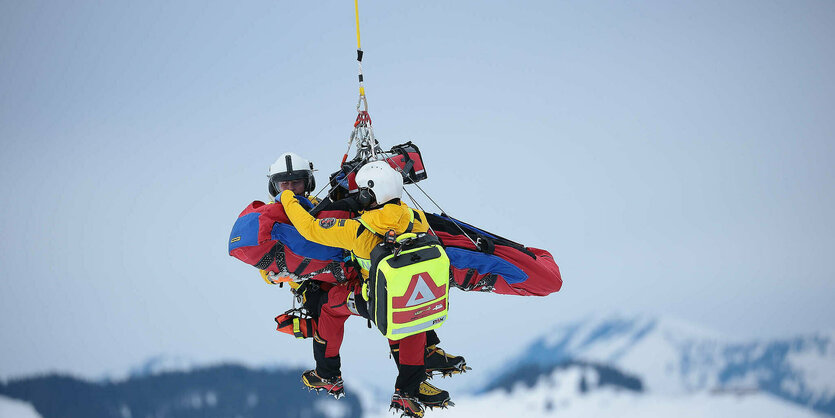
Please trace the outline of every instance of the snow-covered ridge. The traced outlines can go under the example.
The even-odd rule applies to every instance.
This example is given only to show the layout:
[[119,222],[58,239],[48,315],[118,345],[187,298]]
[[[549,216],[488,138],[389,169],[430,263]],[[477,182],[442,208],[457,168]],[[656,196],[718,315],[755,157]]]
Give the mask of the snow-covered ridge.
[[39,418],[41,417],[36,411],[32,405],[26,402],[21,401],[9,398],[4,396],[0,396],[0,417],[17,418]]
[[543,371],[545,366],[575,361],[612,365],[625,373],[640,377],[647,391],[651,393],[678,396],[702,391],[711,392],[729,392],[764,391],[790,401],[811,407],[819,411],[835,414],[835,333],[825,332],[788,338],[758,341],[737,341],[677,320],[646,316],[630,317],[612,315],[604,317],[597,317],[558,326],[531,344],[512,362],[513,366],[501,372],[487,387],[523,367],[537,364]]
[[497,390],[475,397],[456,397],[456,407],[444,412],[444,417],[505,417],[510,416],[571,418],[586,417],[617,417],[621,418],[672,417],[684,418],[693,417],[723,417],[734,418],[747,417],[794,418],[819,416],[812,411],[763,393],[752,393],[741,396],[735,393],[721,393],[701,392],[685,395],[670,395],[624,390],[616,386],[600,385],[599,368],[578,364],[555,369],[551,373],[539,376],[532,388],[519,383],[512,391]]

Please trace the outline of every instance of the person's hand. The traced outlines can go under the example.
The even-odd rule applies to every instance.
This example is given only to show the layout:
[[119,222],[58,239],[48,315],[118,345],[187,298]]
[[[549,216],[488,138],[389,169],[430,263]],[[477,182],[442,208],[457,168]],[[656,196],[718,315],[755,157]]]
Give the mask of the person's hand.
[[283,202],[287,201],[286,199],[297,199],[293,191],[289,190],[285,190],[280,193],[278,201]]

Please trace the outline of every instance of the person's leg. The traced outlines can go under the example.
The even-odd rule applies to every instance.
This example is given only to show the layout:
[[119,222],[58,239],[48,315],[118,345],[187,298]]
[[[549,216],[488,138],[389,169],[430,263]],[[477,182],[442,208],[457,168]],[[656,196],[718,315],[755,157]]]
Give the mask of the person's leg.
[[425,380],[426,376],[426,370],[424,362],[424,356],[426,340],[426,333],[421,333],[396,341],[389,341],[391,345],[395,344],[399,345],[399,354],[398,375],[395,384],[395,388],[400,390],[405,393],[412,394],[416,393],[421,382]]
[[350,315],[345,303],[348,292],[348,286],[336,286],[329,290],[318,316],[318,328],[313,340],[313,350],[316,363],[316,371],[319,376],[326,379],[334,378],[341,375],[341,361],[339,353],[344,334],[344,324]]
[[440,340],[435,330],[430,330],[425,333],[426,335],[426,346],[429,347],[434,346],[440,343]]
[[398,367],[398,374],[395,386],[395,393],[392,398],[391,407],[398,409],[411,416],[422,416],[424,405],[431,408],[452,406],[448,392],[440,389],[426,382],[426,367],[424,363],[424,359],[426,344],[426,333],[421,333],[396,341],[389,341],[394,353],[394,345],[399,346]]
[[426,333],[420,333],[397,341],[389,340],[390,347],[394,356],[398,369],[398,374],[395,384],[395,390],[390,407],[403,412],[405,416],[418,417],[423,416],[424,410],[423,403],[419,401],[418,395],[420,391],[420,385],[426,378],[426,371],[424,363],[424,355],[426,339]]
[[313,339],[313,352],[316,363],[316,369],[304,372],[302,376],[302,382],[310,389],[318,391],[324,390],[338,399],[344,394],[344,385],[341,375],[341,361],[339,353],[344,333],[344,323],[351,314],[347,308],[345,302],[349,290],[347,286],[335,286],[328,291],[327,295],[323,297],[319,306],[317,330]]
[[[466,364],[464,357],[447,353],[441,348],[436,345],[441,341],[437,334],[433,329],[425,333],[427,338],[424,360],[427,376],[429,379],[434,375],[440,375],[449,376],[465,372],[470,369]],[[399,341],[390,341],[390,345],[392,357],[397,365],[399,371],[399,358],[400,354],[399,345]]]

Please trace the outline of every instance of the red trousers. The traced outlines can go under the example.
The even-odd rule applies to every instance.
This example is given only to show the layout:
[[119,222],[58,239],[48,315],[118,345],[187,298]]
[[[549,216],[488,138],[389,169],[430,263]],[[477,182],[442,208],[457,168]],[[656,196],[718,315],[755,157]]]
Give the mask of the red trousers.
[[[317,363],[317,373],[324,378],[330,378],[340,375],[341,362],[339,353],[344,334],[344,323],[351,315],[360,316],[348,305],[348,296],[353,292],[356,303],[365,303],[361,295],[361,284],[353,281],[345,284],[335,286],[327,291],[327,297],[323,299],[318,315],[318,325],[317,334],[314,338],[314,357]],[[398,340],[389,340],[389,345],[399,345],[398,377],[395,387],[412,394],[425,378],[425,370],[424,359],[426,343],[426,333],[421,333]]]

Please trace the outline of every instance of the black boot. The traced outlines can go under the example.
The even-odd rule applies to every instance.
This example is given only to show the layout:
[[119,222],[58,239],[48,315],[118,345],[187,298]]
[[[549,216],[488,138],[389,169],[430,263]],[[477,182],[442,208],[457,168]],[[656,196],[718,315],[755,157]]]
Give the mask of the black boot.
[[439,374],[445,377],[465,372],[472,369],[466,365],[466,361],[463,356],[457,356],[449,354],[436,345],[427,346],[425,353],[425,362],[427,375],[430,379],[434,375]]
[[[466,365],[466,361],[463,356],[457,356],[449,354],[439,347],[432,345],[426,348],[424,361],[427,378],[431,378],[435,375],[442,375],[445,377],[466,372],[472,369]],[[392,356],[399,369],[399,344],[395,344],[390,347]]]

